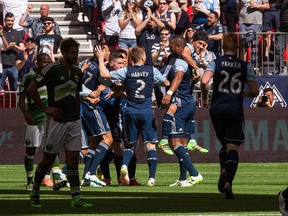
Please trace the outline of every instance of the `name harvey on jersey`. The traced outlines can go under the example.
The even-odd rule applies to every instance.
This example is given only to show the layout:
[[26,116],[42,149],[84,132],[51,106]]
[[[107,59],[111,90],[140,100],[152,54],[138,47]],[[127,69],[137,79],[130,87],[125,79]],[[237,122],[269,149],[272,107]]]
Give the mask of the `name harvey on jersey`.
[[241,63],[237,62],[232,62],[222,61],[221,64],[222,67],[228,67],[237,68],[241,68]]
[[135,78],[140,77],[148,77],[149,76],[149,72],[142,71],[138,72],[140,71],[136,72],[132,72],[131,74],[131,77],[137,77]]

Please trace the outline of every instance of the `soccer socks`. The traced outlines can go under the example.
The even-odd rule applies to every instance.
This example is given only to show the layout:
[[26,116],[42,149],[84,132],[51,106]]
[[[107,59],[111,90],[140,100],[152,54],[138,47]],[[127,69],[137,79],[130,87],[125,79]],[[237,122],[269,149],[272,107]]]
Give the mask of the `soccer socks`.
[[222,148],[219,153],[220,168],[220,171],[224,169],[225,169],[225,165],[227,158],[227,149]]
[[66,172],[68,182],[70,183],[71,194],[73,198],[73,194],[74,195],[76,196],[80,194],[80,190],[79,188],[80,186],[79,173],[78,169],[74,170],[75,169],[69,169],[69,166],[67,169],[67,174]]
[[134,151],[134,147],[130,147],[132,148],[128,148],[124,149],[123,154],[122,165],[126,165],[128,168],[131,158],[133,157]]
[[[186,179],[186,174],[187,170],[183,163],[182,164],[180,160],[178,157],[179,161],[179,166],[180,172],[179,181],[187,180]],[[187,152],[188,154],[188,151],[186,147],[185,149]]]
[[137,159],[135,153],[134,153],[131,159],[128,167],[128,171],[129,177],[130,179],[134,179],[135,178],[136,170]]
[[148,150],[148,155],[147,160],[149,168],[149,178],[153,178],[155,179],[156,170],[157,166],[157,153],[155,149],[152,149]]
[[90,165],[94,157],[95,153],[95,151],[91,149],[88,149],[88,154],[85,156],[84,161],[85,164],[84,169],[83,177],[84,179],[85,175],[89,169],[90,167]]
[[[114,163],[117,175],[117,179],[121,178],[120,177],[120,171],[122,163],[122,158],[124,157],[120,156],[121,157],[117,156],[114,156]],[[130,172],[130,171],[131,170],[127,171]]]
[[100,163],[100,168],[104,176],[104,178],[109,179],[111,179],[109,165],[111,161],[112,161],[114,156],[114,151],[113,153],[112,149],[109,149],[106,153],[104,157]]
[[179,160],[184,166],[188,171],[191,177],[192,176],[198,176],[199,173],[198,172],[193,165],[193,164],[189,156],[189,154],[187,150],[182,146],[184,145],[178,144],[174,149],[174,151],[177,156]]
[[226,182],[227,180],[230,184],[230,186],[232,186],[232,182],[234,178],[238,167],[239,159],[238,152],[234,150],[229,150],[227,154],[227,159],[225,164],[226,174]]
[[33,190],[37,192],[37,190],[38,192],[41,185],[42,181],[43,180],[45,176],[47,171],[42,169],[39,164],[38,164],[37,168],[36,168],[34,180]]
[[98,166],[104,157],[109,148],[109,146],[105,143],[101,141],[97,147],[95,151],[95,156],[94,156],[89,168],[88,171],[90,174],[91,175],[96,175],[96,170]]
[[27,184],[32,184],[33,182],[33,170],[34,160],[34,156],[25,155],[24,164],[26,172],[27,180]]

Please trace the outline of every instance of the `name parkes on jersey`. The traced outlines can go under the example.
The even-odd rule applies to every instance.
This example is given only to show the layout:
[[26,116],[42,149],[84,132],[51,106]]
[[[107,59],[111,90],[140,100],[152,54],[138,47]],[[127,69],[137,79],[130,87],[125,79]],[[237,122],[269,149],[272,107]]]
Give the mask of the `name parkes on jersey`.
[[138,70],[137,72],[133,72],[131,73],[131,77],[137,77],[135,78],[140,77],[148,77],[149,76],[149,72],[141,71],[139,72]]
[[237,62],[232,62],[222,61],[221,64],[222,67],[228,67],[237,68],[241,68],[241,63]]

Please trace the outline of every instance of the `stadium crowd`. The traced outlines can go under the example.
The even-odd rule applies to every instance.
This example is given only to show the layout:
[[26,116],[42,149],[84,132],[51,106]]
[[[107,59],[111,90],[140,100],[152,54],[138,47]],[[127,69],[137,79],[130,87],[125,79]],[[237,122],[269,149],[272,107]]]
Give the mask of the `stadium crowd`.
[[[222,135],[220,121],[216,116],[215,110],[210,113],[218,138],[222,145],[219,155],[221,167],[218,188],[221,193],[225,193],[227,199],[233,199],[232,184],[238,165],[238,147],[244,140],[241,124],[244,118],[241,111],[243,96],[255,97],[258,93],[255,87],[255,75],[259,70],[260,61],[269,61],[271,49],[275,57],[276,68],[273,74],[283,74],[285,69],[283,55],[286,43],[285,35],[272,33],[287,32],[288,21],[287,4],[285,0],[228,0],[224,1],[212,0],[177,1],[159,0],[125,0],[83,1],[83,13],[87,14],[90,21],[98,20],[91,27],[103,26],[100,32],[103,38],[93,46],[92,56],[78,63],[79,44],[73,39],[62,40],[59,26],[49,14],[49,5],[43,4],[40,8],[40,18],[29,18],[33,5],[27,2],[23,5],[9,0],[0,0],[3,8],[3,26],[0,27],[1,69],[0,90],[8,89],[16,92],[20,83],[21,107],[26,123],[25,147],[27,148],[25,159],[25,167],[27,174],[27,188],[30,192],[31,206],[40,207],[39,192],[42,180],[49,179],[51,183],[44,183],[56,190],[70,184],[72,198],[71,207],[88,207],[92,206],[80,197],[80,186],[100,187],[112,184],[109,168],[110,162],[114,159],[117,175],[117,181],[120,185],[133,186],[141,185],[136,179],[136,160],[135,150],[140,133],[147,149],[147,161],[149,169],[146,186],[156,185],[157,156],[156,145],[167,154],[178,156],[180,171],[179,179],[169,186],[188,187],[203,181],[203,176],[196,170],[189,156],[188,150],[208,154],[208,150],[198,145],[194,138],[195,106],[217,107],[216,96],[221,99],[221,94],[227,94],[226,79],[222,82],[215,74],[223,68],[226,70],[224,76],[233,78],[230,84],[235,85],[235,80],[244,83],[230,90],[238,97],[226,97],[241,103],[237,108],[239,115],[237,130]],[[162,135],[160,143],[157,136],[152,104],[160,109],[165,109],[162,125]],[[42,137],[42,132],[45,138],[42,142],[44,150],[44,156],[33,175],[33,157]],[[63,149],[66,153],[66,164],[60,171],[57,156]],[[85,165],[82,181],[79,181],[78,161],[83,160]],[[192,98],[193,89],[203,90],[205,97]],[[220,88],[219,93],[211,96],[208,91]],[[250,91],[242,92],[245,81],[249,85]],[[75,1],[66,1],[65,7],[73,7]],[[259,53],[259,41],[264,42],[262,52]],[[53,181],[48,177],[52,166]],[[267,32],[260,41],[261,31]],[[60,135],[59,128],[68,131]],[[239,50],[241,59],[234,57]],[[220,57],[222,53],[222,42],[224,50],[224,57]],[[27,96],[28,108],[24,107]],[[233,32],[239,32],[239,39]],[[228,119],[226,127],[232,123]],[[42,119],[46,112],[47,119]],[[53,128],[48,132],[43,129]],[[225,62],[222,66],[219,61]]]

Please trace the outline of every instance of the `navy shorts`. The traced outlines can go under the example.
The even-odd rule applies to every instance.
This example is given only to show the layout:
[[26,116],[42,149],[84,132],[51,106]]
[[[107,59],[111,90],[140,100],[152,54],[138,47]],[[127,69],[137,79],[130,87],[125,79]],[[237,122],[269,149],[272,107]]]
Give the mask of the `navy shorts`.
[[191,102],[189,105],[184,105],[180,107],[177,107],[177,110],[174,115],[174,118],[171,124],[170,134],[169,135],[171,138],[176,137],[184,138],[187,137],[187,125],[189,125],[188,122],[192,120],[195,114],[196,106],[194,99],[192,104]]
[[267,10],[263,12],[263,31],[271,31],[273,29],[276,31],[274,32],[279,32],[280,30],[280,11],[278,10]]
[[105,134],[111,131],[110,128],[109,124],[105,115],[102,109],[96,109],[98,108],[93,109],[87,105],[83,103],[83,108],[82,121],[83,127],[88,137],[91,136],[97,136]]
[[126,128],[127,141],[131,144],[136,145],[140,132],[144,143],[157,143],[158,141],[154,116],[153,114],[126,114],[125,118],[126,122],[125,124]]
[[229,143],[237,145],[243,144],[245,139],[244,134],[244,125],[245,127],[244,115],[240,113],[233,115],[225,115],[225,113],[214,112],[210,110],[211,121],[212,121],[217,138],[222,145],[224,144],[225,145]]

